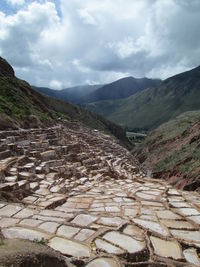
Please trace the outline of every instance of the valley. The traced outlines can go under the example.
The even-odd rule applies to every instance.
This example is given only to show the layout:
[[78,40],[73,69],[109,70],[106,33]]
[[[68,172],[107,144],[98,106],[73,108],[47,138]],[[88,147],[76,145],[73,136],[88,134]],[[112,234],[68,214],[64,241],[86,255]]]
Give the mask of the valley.
[[[137,125],[131,130],[126,126],[126,132],[119,126],[84,108],[37,92],[27,83],[15,77],[13,69],[2,57],[0,63],[0,107],[1,111],[0,152],[0,264],[4,266],[29,267],[47,266],[76,267],[98,267],[102,266],[115,267],[142,266],[199,266],[200,230],[199,232],[200,218],[199,169],[200,165],[199,154],[199,125],[200,115],[199,111],[187,112],[148,132]],[[136,93],[127,99],[136,97],[158,89],[148,88]],[[117,99],[118,104],[123,100]]]
[[200,62],[200,0],[86,0],[0,0],[0,267],[200,267]]
[[200,66],[189,71],[171,77],[161,82],[156,86],[139,91],[133,94],[127,98],[114,100],[115,99],[94,102],[86,104],[88,109],[99,114],[104,117],[131,131],[151,130],[156,128],[162,124],[184,112],[200,109],[200,105],[199,101],[200,97],[200,78],[199,80],[200,72]]
[[141,133],[133,132],[126,132],[126,136],[130,142],[134,145],[137,145],[143,142],[147,136],[147,134],[146,133],[142,133],[141,131]]

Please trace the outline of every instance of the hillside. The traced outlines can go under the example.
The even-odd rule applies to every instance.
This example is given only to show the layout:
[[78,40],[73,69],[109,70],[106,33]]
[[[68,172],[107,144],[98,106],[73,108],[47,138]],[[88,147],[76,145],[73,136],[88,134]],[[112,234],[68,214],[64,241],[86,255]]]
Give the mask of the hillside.
[[182,189],[191,190],[200,189],[200,111],[193,111],[191,112],[184,113],[172,120],[164,124],[149,134],[144,143],[137,147],[135,154],[146,170],[150,170],[153,174],[154,178],[162,178],[167,180],[178,188]]
[[173,118],[182,113],[187,111],[200,109],[200,66],[189,71],[179,74],[167,79],[156,87],[144,90],[127,98],[114,101],[108,101],[92,103],[87,106],[89,109],[122,126],[127,126],[130,130],[135,128],[148,129],[153,129],[172,118]]
[[49,96],[52,97],[62,100],[69,101],[69,102],[77,104],[82,103],[82,98],[98,89],[104,85],[84,85],[82,86],[77,86],[64,89],[60,90],[57,90],[44,87],[40,87],[32,86],[34,90]]
[[95,102],[99,101],[110,100],[120,99],[128,97],[138,92],[150,87],[158,85],[160,82],[160,80],[154,80],[146,78],[137,79],[132,77],[126,77],[119,80],[113,82],[104,86],[89,94],[82,99],[82,102],[87,103]]
[[15,77],[13,68],[2,58],[0,58],[0,130],[11,129],[17,129],[21,127],[24,128],[47,126],[55,125],[59,119],[78,121],[89,127],[101,130],[116,137],[124,144],[129,145],[123,131],[120,127],[104,119],[97,115],[77,106],[70,104],[69,103],[45,96],[33,90],[28,83]]

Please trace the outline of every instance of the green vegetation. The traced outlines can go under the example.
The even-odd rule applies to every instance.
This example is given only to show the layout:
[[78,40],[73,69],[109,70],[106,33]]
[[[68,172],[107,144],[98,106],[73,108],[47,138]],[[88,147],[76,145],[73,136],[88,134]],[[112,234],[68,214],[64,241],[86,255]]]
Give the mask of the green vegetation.
[[0,109],[1,115],[4,114],[8,117],[6,118],[12,117],[16,119],[17,121],[21,121],[27,118],[28,116],[33,115],[37,116],[39,119],[44,120],[50,120],[50,118],[48,110],[44,110],[40,107],[35,105],[36,103],[35,95],[31,92],[28,91],[29,87],[27,83],[16,78],[8,77],[0,77]]
[[43,114],[36,109],[35,108],[28,98],[28,97],[24,95],[23,91],[18,90],[17,87],[21,87],[21,81],[16,79],[14,83],[12,79],[13,78],[4,77],[0,79],[0,84],[1,92],[0,99],[1,107],[0,105],[1,112],[3,112],[9,116],[12,115],[16,116],[16,118],[20,119],[24,119],[24,117],[32,114],[40,116],[41,116],[45,115]]
[[60,90],[54,90],[49,88],[41,87],[32,87],[39,92],[57,99],[65,100],[77,104],[81,104],[111,99],[118,99],[127,97],[134,94],[139,91],[141,91],[147,88],[158,85],[160,82],[160,80],[154,79],[150,79],[146,78],[138,79],[131,77],[126,77],[108,84],[89,85],[77,86]]
[[200,181],[200,111],[193,111],[191,112],[184,113],[172,120],[162,125],[148,135],[145,141],[140,145],[136,148],[135,153],[140,160],[143,165],[152,170],[155,177],[165,178],[173,176],[180,176],[180,180],[184,178],[188,180],[188,184],[192,184],[192,189],[198,188]]
[[0,246],[3,246],[4,244],[4,239],[0,238]]
[[191,145],[193,146],[187,144],[179,150],[174,152],[173,154],[160,161],[156,164],[154,169],[154,173],[159,172],[169,172],[178,166],[179,174],[184,175],[190,174],[192,178],[192,172],[195,172],[196,169],[200,168],[200,149],[196,149],[195,144]]
[[126,135],[128,139],[133,145],[137,145],[141,143],[146,137],[147,135],[144,133],[128,132],[126,132]]
[[46,246],[48,242],[48,240],[45,240],[43,237],[41,240],[35,239],[32,241],[38,244],[45,245]]
[[166,80],[156,87],[147,89],[137,93],[125,99],[100,101],[88,104],[87,107],[90,110],[99,114],[123,127],[128,127],[129,130],[133,130],[137,128],[144,129],[153,129],[184,112],[200,109],[200,78],[200,66],[190,71],[177,75]]
[[98,101],[122,99],[130,96],[147,88],[155,86],[159,84],[160,84],[160,80],[154,79],[143,78],[139,79],[131,77],[126,77],[121,79],[120,79],[111,83],[107,84],[93,92],[87,95],[82,99],[82,103],[89,103]]

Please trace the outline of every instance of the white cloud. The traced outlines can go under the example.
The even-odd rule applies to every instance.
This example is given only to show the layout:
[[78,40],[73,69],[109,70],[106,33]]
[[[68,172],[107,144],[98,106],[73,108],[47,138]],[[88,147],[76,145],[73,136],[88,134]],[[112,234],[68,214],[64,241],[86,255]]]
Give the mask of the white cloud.
[[78,10],[78,11],[80,18],[82,18],[84,23],[87,24],[92,25],[96,25],[96,22],[93,16],[85,9],[82,9]]
[[[56,1],[57,7],[54,0],[37,1],[35,0],[20,7],[16,14],[10,15],[0,12],[0,54],[8,60],[15,68],[17,75],[33,84],[44,86],[53,85],[57,88],[85,83],[105,83],[126,76],[132,75],[137,77],[148,76],[165,78],[176,73],[199,65],[200,51],[200,1],[190,0],[189,5],[187,0],[101,0],[78,0]],[[9,0],[13,2],[25,3],[25,1]],[[60,18],[57,12],[58,8],[62,15]]]
[[81,64],[80,60],[76,59],[75,58],[72,62],[72,63],[77,69],[78,70],[83,73],[89,73],[91,70],[85,66]]
[[57,80],[51,80],[49,83],[49,87],[51,88],[58,89],[62,89],[63,86],[61,82]]
[[126,37],[125,39],[116,43],[108,43],[107,46],[109,48],[115,51],[113,52],[122,59],[128,58],[129,57],[134,54],[135,54],[140,51],[141,51],[141,46],[139,44],[139,39],[134,42],[134,40],[130,37]]

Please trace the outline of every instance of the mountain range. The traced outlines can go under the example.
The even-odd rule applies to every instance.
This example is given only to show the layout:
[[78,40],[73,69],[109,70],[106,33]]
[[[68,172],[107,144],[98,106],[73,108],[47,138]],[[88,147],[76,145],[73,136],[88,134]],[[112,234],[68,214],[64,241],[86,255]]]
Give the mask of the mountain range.
[[147,88],[155,86],[159,84],[161,80],[156,80],[145,78],[138,79],[136,78],[130,77],[126,77],[121,79],[120,79],[109,84],[107,84],[103,86],[91,93],[87,95],[82,99],[82,103],[89,103],[98,101],[111,100],[121,99],[126,98],[132,95],[142,91]]
[[82,99],[91,93],[97,90],[103,86],[104,85],[98,84],[100,85],[86,85],[71,87],[64,89],[59,90],[51,89],[47,87],[40,87],[32,86],[34,90],[35,90],[41,93],[58,99],[67,101],[73,103],[77,104],[81,103],[80,104],[84,101]]
[[200,66],[191,70],[173,76],[163,81],[156,79],[150,79],[146,78],[138,79],[131,77],[127,77],[105,85],[86,86],[82,86],[60,90],[54,90],[47,88],[35,88],[43,93],[59,99],[66,100],[80,104],[89,110],[96,113],[126,129],[136,131],[153,129],[184,112],[200,109],[200,89]]
[[115,100],[111,100],[99,101],[87,104],[87,108],[116,123],[131,130],[136,129],[144,129],[148,130],[153,129],[182,113],[187,111],[200,109],[200,66],[189,71],[171,77],[161,82],[157,86],[145,89],[134,94],[127,98]]
[[131,77],[126,77],[108,84],[90,85],[85,85],[79,86],[58,90],[42,87],[37,87],[33,86],[34,89],[44,94],[60,99],[70,101],[70,102],[85,105],[92,102],[99,101],[120,99],[128,97],[134,94],[147,88],[155,86],[159,84],[160,80],[156,79],[152,79],[144,78],[139,79]]

